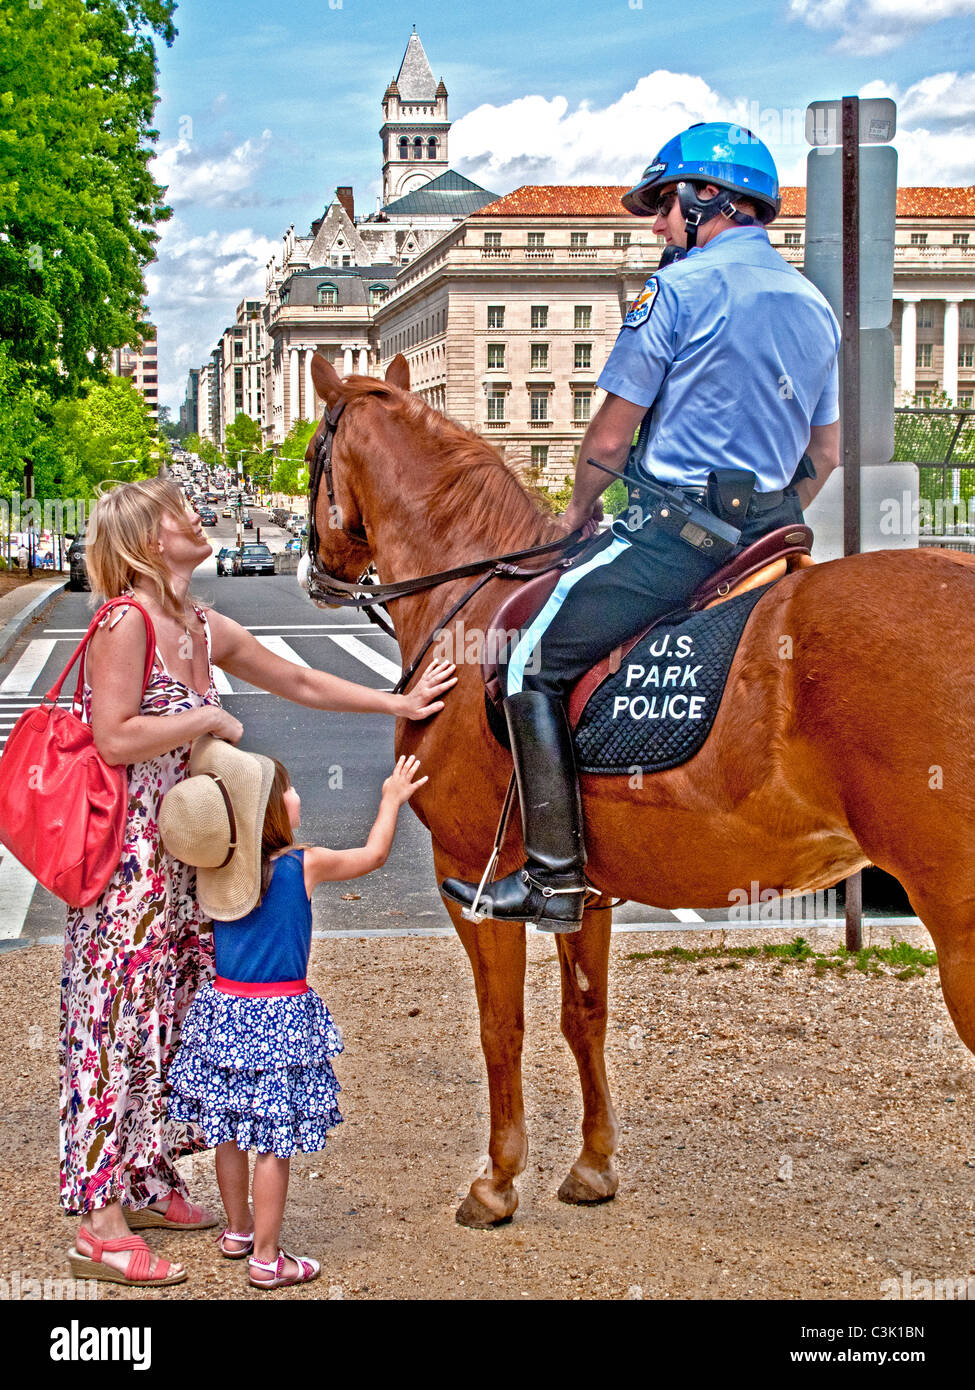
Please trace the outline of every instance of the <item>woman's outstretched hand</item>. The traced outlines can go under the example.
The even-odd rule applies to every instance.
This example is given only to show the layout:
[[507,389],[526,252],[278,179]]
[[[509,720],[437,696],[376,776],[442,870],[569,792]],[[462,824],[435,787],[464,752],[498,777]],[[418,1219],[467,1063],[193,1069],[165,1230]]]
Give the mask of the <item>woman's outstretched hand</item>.
[[436,661],[431,663],[410,692],[402,696],[402,706],[398,712],[404,717],[413,720],[425,719],[443,709],[444,701],[440,697],[456,684],[455,664],[447,661]]

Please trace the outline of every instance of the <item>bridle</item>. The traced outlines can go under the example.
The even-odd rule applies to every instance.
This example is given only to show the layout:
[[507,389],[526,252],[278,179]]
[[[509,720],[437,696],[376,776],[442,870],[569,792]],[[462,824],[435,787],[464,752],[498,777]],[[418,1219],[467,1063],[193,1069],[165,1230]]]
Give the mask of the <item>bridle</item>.
[[[438,623],[396,686],[396,694],[405,690],[436,636],[482,586],[495,577],[522,581],[535,578],[554,568],[568,569],[575,565],[597,529],[594,523],[549,543],[475,561],[440,572],[385,584],[370,581],[368,571],[353,582],[338,579],[324,568],[319,553],[319,536],[316,517],[319,489],[324,480],[330,515],[341,514],[336,502],[333,467],[333,454],[338,425],[347,404],[342,398],[323,418],[323,430],[313,459],[309,479],[309,509],[306,590],[311,600],[333,606],[352,607],[364,610],[369,619],[395,640],[396,636],[384,604],[470,575],[481,576]],[[518,561],[561,551],[560,558],[538,568],[520,569]],[[366,532],[335,527],[352,541],[368,544]]]

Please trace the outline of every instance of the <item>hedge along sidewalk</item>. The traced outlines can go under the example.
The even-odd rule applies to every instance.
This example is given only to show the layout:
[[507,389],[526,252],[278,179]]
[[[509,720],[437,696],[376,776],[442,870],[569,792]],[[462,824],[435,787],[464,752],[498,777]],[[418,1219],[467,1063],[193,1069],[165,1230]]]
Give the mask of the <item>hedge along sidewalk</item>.
[[41,616],[46,610],[65,591],[67,579],[38,579],[19,587],[0,598],[0,660],[3,660],[23,630],[36,618]]

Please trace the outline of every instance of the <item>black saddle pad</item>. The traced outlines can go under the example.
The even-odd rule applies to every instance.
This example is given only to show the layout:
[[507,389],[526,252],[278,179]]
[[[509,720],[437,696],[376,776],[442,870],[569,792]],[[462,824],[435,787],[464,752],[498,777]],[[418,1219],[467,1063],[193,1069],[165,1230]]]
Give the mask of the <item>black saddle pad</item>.
[[600,774],[632,774],[637,769],[647,774],[676,767],[691,758],[705,743],[721,701],[731,663],[750,613],[768,584],[706,611],[680,614],[655,626],[624,659],[618,672],[602,683],[588,700],[574,733],[579,771]]

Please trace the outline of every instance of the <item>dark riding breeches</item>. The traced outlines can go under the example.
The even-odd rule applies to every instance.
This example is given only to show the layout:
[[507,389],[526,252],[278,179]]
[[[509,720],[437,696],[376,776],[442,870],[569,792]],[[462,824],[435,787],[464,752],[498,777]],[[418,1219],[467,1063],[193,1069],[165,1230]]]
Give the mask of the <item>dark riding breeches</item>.
[[[718,566],[679,538],[655,529],[650,521],[633,542],[608,532],[596,553],[562,577],[545,605],[519,637],[505,668],[505,695],[531,690],[565,699],[574,683],[613,648],[687,600]],[[794,492],[787,493],[780,506],[746,518],[741,544],[747,545],[778,528],[802,523],[802,510]]]

